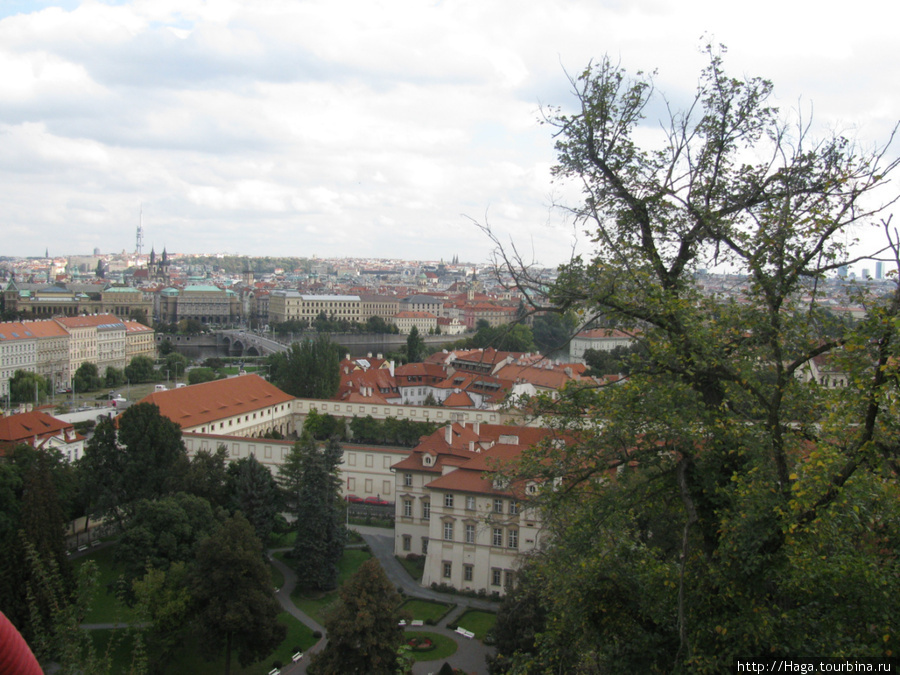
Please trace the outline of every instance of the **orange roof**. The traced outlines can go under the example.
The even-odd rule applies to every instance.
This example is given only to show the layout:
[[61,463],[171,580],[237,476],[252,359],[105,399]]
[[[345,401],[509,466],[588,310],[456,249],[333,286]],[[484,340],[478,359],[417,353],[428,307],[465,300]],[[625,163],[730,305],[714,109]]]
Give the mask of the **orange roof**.
[[294,397],[287,394],[257,375],[249,374],[241,376],[183,387],[151,394],[142,399],[138,403],[152,403],[158,406],[160,413],[185,429],[192,429],[218,420],[253,412],[275,405],[292,401]]
[[31,330],[31,323],[26,324],[21,322],[4,322],[0,324],[0,340],[8,341],[10,340],[33,339],[36,337]]
[[65,436],[68,429],[72,437],[68,440],[82,437],[75,435],[73,425],[53,417],[41,411],[33,410],[29,412],[7,416],[0,419],[0,454],[2,454],[3,446],[11,447],[21,443],[27,443],[36,447],[40,447],[41,443],[34,443],[35,439],[39,441],[50,437]]
[[120,326],[124,328],[124,324],[122,320],[111,314],[96,314],[92,315],[86,315],[67,317],[59,317],[54,320],[67,328],[78,328],[108,326]]
[[35,337],[40,338],[65,337],[69,335],[65,329],[54,321],[50,320],[39,320],[26,323],[26,325]]
[[127,333],[149,332],[153,332],[155,330],[141,323],[135,321],[127,320],[123,320],[122,322],[125,326]]

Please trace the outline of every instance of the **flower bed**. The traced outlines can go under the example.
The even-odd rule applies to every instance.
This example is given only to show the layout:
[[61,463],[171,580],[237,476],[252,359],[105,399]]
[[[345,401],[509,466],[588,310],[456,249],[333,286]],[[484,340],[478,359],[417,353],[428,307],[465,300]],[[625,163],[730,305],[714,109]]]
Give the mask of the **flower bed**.
[[426,637],[412,637],[407,640],[407,643],[412,651],[419,652],[429,651],[434,649],[434,644],[430,638]]

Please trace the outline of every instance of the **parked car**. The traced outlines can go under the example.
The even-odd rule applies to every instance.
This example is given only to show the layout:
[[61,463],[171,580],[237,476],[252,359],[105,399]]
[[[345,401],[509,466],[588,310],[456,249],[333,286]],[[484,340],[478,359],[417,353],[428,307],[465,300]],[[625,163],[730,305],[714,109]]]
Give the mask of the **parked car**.
[[350,503],[364,503],[364,500],[356,495],[350,494],[345,497],[345,500]]
[[387,506],[391,503],[379,497],[368,497],[364,499],[364,503],[368,505],[383,506]]

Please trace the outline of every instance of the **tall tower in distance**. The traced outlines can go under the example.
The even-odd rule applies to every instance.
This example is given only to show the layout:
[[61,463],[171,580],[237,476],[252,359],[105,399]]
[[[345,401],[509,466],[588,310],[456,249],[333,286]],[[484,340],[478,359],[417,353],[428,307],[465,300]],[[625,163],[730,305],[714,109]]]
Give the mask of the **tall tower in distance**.
[[137,228],[136,239],[136,253],[139,257],[142,253],[143,241],[142,210],[142,205],[141,203],[140,211],[140,215],[139,224]]

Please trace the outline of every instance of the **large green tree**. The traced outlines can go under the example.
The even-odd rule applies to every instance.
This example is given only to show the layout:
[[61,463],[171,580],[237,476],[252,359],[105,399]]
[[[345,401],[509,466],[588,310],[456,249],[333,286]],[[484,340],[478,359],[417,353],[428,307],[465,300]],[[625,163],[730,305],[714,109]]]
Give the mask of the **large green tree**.
[[138,383],[151,381],[156,375],[154,360],[149,357],[139,355],[132,358],[131,362],[125,366],[124,373],[125,377],[132,383]]
[[297,397],[329,399],[336,395],[340,382],[340,371],[341,347],[324,336],[319,336],[314,340],[305,339],[299,342],[294,342],[287,351],[273,354],[266,358],[269,368],[269,380],[285,392]]
[[297,535],[292,553],[300,587],[315,590],[332,590],[337,584],[338,564],[342,555],[345,538],[342,503],[340,496],[340,480],[337,470],[342,454],[340,444],[334,439],[328,442],[324,450],[319,450],[311,436],[305,434],[292,449],[292,460],[284,477],[288,490],[296,491],[294,512]]
[[200,544],[191,579],[194,599],[197,605],[197,624],[202,652],[211,659],[225,652],[225,674],[230,673],[232,652],[236,651],[241,665],[247,665],[270,654],[284,638],[286,628],[276,620],[280,609],[271,592],[272,584],[269,569],[263,556],[262,546],[249,522],[239,513],[225,521],[215,533]]
[[[807,120],[786,121],[771,104],[772,84],[759,78],[735,78],[725,73],[721,53],[711,48],[695,99],[683,110],[665,107],[647,75],[631,76],[606,58],[572,78],[576,109],[549,111],[546,120],[557,130],[558,178],[575,180],[584,192],[584,203],[571,209],[596,242],[595,255],[563,266],[547,310],[574,311],[624,329],[641,328],[642,357],[622,384],[595,390],[573,389],[535,409],[567,430],[573,443],[539,447],[519,469],[547,486],[539,499],[553,543],[538,559],[548,617],[538,656],[556,672],[726,672],[737,656],[770,655],[882,656],[900,651],[900,513],[898,507],[897,331],[900,296],[851,299],[867,306],[867,319],[836,329],[825,310],[838,291],[827,280],[843,265],[854,262],[845,232],[877,223],[882,205],[896,198],[879,190],[897,164],[881,148],[865,151],[840,136],[813,140]],[[739,297],[724,300],[703,292],[694,272],[718,265],[742,274]],[[846,376],[847,387],[827,388],[803,375],[811,362],[826,356]],[[661,109],[670,111],[656,134],[646,133],[644,115]],[[539,288],[509,257],[509,268],[523,287]],[[898,242],[887,237],[888,258],[898,260]],[[516,672],[529,671],[524,659]]]
[[115,518],[120,523],[135,503],[142,499],[154,499],[174,492],[184,484],[184,475],[189,467],[179,425],[161,415],[157,406],[150,403],[140,403],[127,408],[118,421],[118,434],[112,421],[103,420],[98,424],[93,435],[86,444],[82,461],[87,483],[86,487],[91,497],[91,514]]
[[349,675],[392,675],[396,672],[398,660],[398,649],[402,641],[403,629],[398,625],[401,618],[399,610],[400,596],[383,571],[376,558],[372,558],[363,563],[354,575],[341,587],[339,601],[329,613],[325,621],[328,639],[325,649],[313,657],[308,672],[320,675],[329,675],[333,673],[345,673]]
[[275,523],[281,505],[280,494],[276,481],[268,468],[264,466],[252,455],[230,463],[227,468],[233,508],[242,512],[253,527],[256,535],[265,546],[267,544]]
[[200,541],[210,535],[218,525],[213,510],[208,502],[200,497],[184,493],[177,493],[172,495],[152,500],[141,500],[135,504],[127,529],[122,535],[115,550],[116,561],[123,567],[128,587],[136,579],[141,579],[151,567],[164,572],[174,563],[179,562],[185,563],[193,560]]
[[103,387],[104,381],[100,376],[97,365],[91,362],[84,362],[77,369],[73,377],[73,388],[76,393],[83,393],[97,390]]
[[30,403],[39,404],[44,402],[50,396],[50,386],[47,380],[39,374],[22,370],[17,370],[9,381],[9,398],[11,403]]

